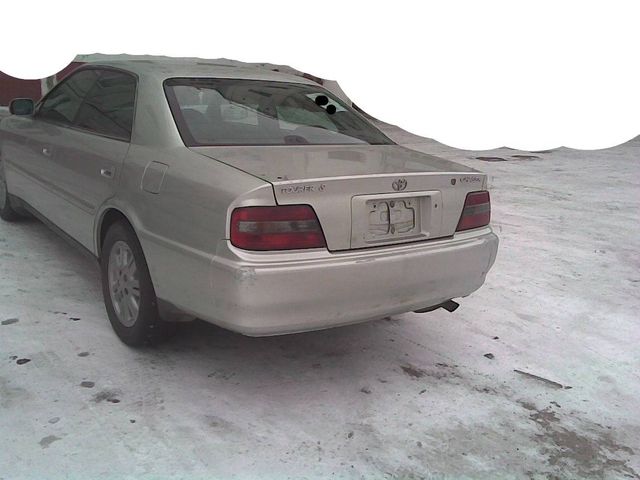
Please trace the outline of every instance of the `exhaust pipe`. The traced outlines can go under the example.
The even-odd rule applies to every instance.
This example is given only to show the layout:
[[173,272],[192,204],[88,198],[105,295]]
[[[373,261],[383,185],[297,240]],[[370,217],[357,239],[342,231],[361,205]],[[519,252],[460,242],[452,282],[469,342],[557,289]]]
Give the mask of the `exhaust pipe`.
[[443,308],[449,312],[453,312],[459,307],[459,303],[452,300],[448,300],[440,304],[414,311],[414,313],[425,313],[433,311],[439,308]]
[[456,302],[452,300],[449,300],[440,305],[440,306],[446,310],[451,313],[455,311],[460,305]]

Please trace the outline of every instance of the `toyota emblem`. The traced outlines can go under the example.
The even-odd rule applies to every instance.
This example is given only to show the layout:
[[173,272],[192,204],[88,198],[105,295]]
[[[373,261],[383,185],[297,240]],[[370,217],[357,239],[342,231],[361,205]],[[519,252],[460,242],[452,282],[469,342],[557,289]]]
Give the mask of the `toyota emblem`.
[[407,180],[404,178],[400,178],[394,181],[393,180],[392,186],[393,190],[397,191],[401,191],[406,189],[407,185]]

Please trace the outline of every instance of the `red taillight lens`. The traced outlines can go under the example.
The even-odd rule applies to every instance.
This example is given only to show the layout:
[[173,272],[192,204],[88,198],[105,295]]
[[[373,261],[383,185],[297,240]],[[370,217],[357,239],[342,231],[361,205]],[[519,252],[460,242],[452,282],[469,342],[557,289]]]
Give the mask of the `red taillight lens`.
[[476,228],[490,224],[491,210],[489,191],[479,191],[477,192],[472,192],[467,194],[462,214],[459,221],[456,231],[461,231]]
[[325,238],[314,210],[308,205],[271,206],[243,207],[233,210],[231,217],[230,239],[232,244],[237,247],[248,250],[281,250],[319,248],[326,247]]

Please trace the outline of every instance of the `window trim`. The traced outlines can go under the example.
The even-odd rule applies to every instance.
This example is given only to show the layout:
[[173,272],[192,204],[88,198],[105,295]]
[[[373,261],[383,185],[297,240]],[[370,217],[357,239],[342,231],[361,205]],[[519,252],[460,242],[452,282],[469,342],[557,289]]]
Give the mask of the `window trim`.
[[[77,68],[56,85],[44,96],[39,100],[35,107],[33,118],[40,121],[56,125],[62,128],[67,128],[72,130],[122,142],[131,143],[137,110],[137,106],[139,85],[139,76],[132,72],[124,69],[115,67],[99,65],[85,65]],[[85,70],[97,70],[99,74],[95,81],[99,78],[103,71],[112,71],[124,74],[133,78],[135,82],[134,100],[132,124],[132,130],[128,138],[115,136],[104,134],[75,125],[79,111],[85,102],[86,96],[83,97],[77,112],[71,124],[66,123],[39,117],[39,112],[42,105],[51,94],[70,79],[74,75]],[[95,82],[89,90],[89,92],[93,89]]]
[[174,90],[167,88],[167,82],[174,79],[167,79],[162,82],[162,87],[165,94],[170,112],[174,121],[174,125],[185,147],[191,147],[198,146],[196,141],[187,125],[183,114],[176,97]]

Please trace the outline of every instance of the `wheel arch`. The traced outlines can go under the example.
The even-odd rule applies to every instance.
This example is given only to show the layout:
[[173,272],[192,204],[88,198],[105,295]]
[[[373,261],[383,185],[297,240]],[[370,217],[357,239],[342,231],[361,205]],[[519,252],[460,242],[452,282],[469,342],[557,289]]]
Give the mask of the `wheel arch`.
[[119,209],[115,207],[108,207],[101,213],[96,233],[96,254],[99,259],[101,256],[102,247],[107,232],[112,225],[118,222],[122,222],[128,225],[135,233],[135,229],[132,221]]

